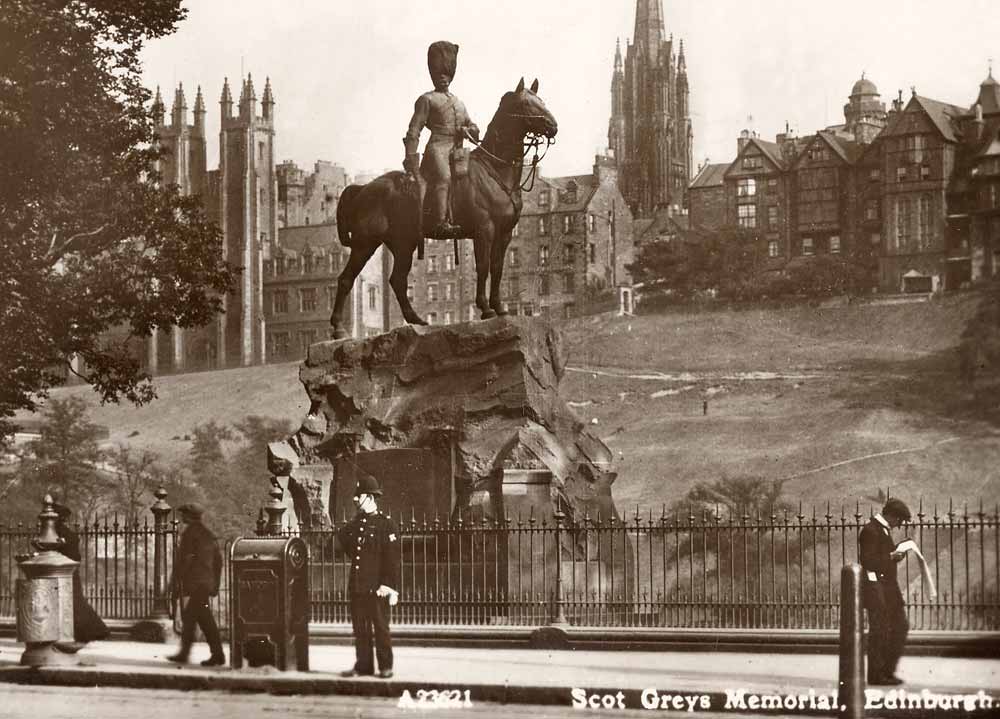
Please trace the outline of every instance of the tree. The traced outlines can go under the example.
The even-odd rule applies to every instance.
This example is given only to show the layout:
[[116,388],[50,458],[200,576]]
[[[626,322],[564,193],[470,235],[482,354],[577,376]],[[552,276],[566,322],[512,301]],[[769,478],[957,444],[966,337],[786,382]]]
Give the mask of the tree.
[[88,419],[86,402],[77,397],[71,397],[65,400],[53,399],[46,404],[39,438],[30,444],[30,457],[25,460],[24,475],[40,497],[43,492],[52,492],[60,502],[72,508],[84,522],[95,511],[107,487],[106,481],[98,468],[104,457],[98,443],[104,431]]
[[110,480],[110,492],[115,508],[123,513],[126,526],[133,526],[152,503],[147,496],[157,482],[160,475],[156,466],[157,458],[156,454],[148,450],[137,450],[120,443],[108,459],[113,470]]
[[145,42],[171,33],[185,14],[178,0],[11,0],[0,5],[0,187],[0,333],[6,338],[0,351],[0,436],[10,435],[14,410],[33,410],[49,388],[60,384],[69,373],[77,372],[108,401],[149,402],[155,395],[149,376],[143,373],[131,349],[135,339],[149,336],[157,328],[203,326],[222,310],[222,296],[235,286],[235,272],[222,259],[220,230],[205,218],[199,198],[181,196],[176,187],[161,187],[154,167],[162,152],[156,145],[148,92],[141,84],[139,54]]
[[670,297],[679,300],[689,299],[701,293],[711,292],[725,298],[742,299],[751,286],[755,267],[755,240],[747,231],[736,228],[723,228],[717,231],[688,230],[669,242],[663,241],[650,242],[642,246],[634,263],[626,266],[636,281],[643,283],[644,297]]

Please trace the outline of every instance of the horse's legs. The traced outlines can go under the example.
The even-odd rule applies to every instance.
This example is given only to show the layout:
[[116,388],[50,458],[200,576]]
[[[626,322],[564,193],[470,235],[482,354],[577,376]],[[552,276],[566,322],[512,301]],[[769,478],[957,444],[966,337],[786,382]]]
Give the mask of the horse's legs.
[[412,266],[414,246],[407,247],[403,246],[393,250],[393,265],[389,281],[405,320],[409,323],[415,325],[423,325],[427,324],[415,311],[407,295],[407,281]]
[[351,290],[358,275],[379,246],[380,242],[371,238],[363,238],[355,235],[349,258],[338,279],[337,291],[335,305],[330,318],[330,322],[334,329],[334,339],[344,339],[350,337],[350,332],[344,328],[342,313],[344,304]]
[[495,238],[491,248],[490,271],[490,292],[489,305],[500,317],[509,314],[503,308],[501,300],[501,284],[504,268],[504,261],[507,248],[511,240],[511,233],[507,232],[503,235]]
[[492,222],[488,220],[479,225],[475,233],[474,247],[477,281],[475,302],[481,313],[481,319],[489,319],[496,316],[496,312],[489,305],[486,295],[486,284],[490,269],[491,249],[494,228]]

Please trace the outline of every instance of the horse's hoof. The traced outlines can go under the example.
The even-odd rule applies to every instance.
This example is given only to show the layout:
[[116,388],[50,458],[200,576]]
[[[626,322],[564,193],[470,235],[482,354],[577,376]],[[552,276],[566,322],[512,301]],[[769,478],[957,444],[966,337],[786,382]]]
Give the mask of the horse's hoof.
[[494,309],[496,316],[501,317],[508,316],[509,312],[502,309]]
[[407,323],[411,325],[426,326],[429,324],[426,321],[416,316],[412,318],[406,318]]
[[483,311],[481,315],[481,319],[484,320],[491,319],[497,316],[497,312],[492,309],[488,309]]
[[350,334],[345,330],[341,328],[335,328],[333,334],[333,339],[337,340],[348,339],[350,338]]

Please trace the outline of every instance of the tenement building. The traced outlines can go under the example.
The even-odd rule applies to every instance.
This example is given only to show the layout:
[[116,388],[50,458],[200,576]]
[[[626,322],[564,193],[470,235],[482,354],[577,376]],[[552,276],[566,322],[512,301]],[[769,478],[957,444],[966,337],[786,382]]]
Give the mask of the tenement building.
[[635,217],[649,217],[658,212],[678,213],[684,205],[687,188],[691,179],[693,135],[689,104],[689,87],[683,40],[675,48],[672,36],[665,38],[661,0],[637,0],[633,41],[627,44],[624,61],[619,43],[616,47],[611,87],[612,109],[608,133],[608,144],[617,162],[622,193]]
[[996,274],[1000,238],[1000,88],[990,72],[971,106],[960,106],[920,96],[914,91],[906,103],[900,94],[887,111],[873,82],[863,77],[855,84],[844,110],[845,122],[800,139],[787,131],[770,143],[745,130],[741,135],[733,162],[703,166],[690,185],[690,222],[693,228],[710,231],[725,227],[740,228],[757,243],[761,270],[780,271],[789,264],[826,254],[844,256],[871,269],[871,285],[884,292],[926,292],[953,289]]

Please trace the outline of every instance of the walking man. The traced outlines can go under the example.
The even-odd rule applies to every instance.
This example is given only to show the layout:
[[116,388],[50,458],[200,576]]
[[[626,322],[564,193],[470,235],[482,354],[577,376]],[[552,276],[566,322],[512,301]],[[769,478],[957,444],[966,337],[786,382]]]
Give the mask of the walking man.
[[171,583],[171,596],[181,598],[182,608],[182,629],[181,646],[177,653],[166,658],[172,662],[187,663],[194,637],[196,623],[200,627],[211,650],[211,657],[201,662],[202,666],[219,666],[225,664],[225,657],[218,628],[208,600],[218,595],[220,585],[222,558],[216,537],[202,522],[203,510],[200,505],[191,503],[180,506],[177,511],[185,526],[176,555]]
[[389,516],[378,510],[377,499],[383,494],[375,478],[365,474],[358,482],[354,498],[358,511],[354,518],[336,533],[338,546],[347,556],[351,563],[348,585],[353,630],[356,652],[356,661],[354,667],[341,673],[345,677],[375,675],[375,656],[377,656],[380,679],[393,676],[393,657],[389,627],[390,607],[396,605],[399,596],[400,560],[397,528]]
[[902,684],[903,680],[895,675],[898,662],[902,653],[909,627],[902,596],[897,580],[897,563],[905,557],[906,551],[897,551],[890,531],[910,520],[910,510],[904,502],[891,497],[885,504],[881,513],[877,513],[862,530],[859,537],[861,563],[863,572],[863,603],[868,612],[869,630],[867,679],[870,686],[889,686]]

